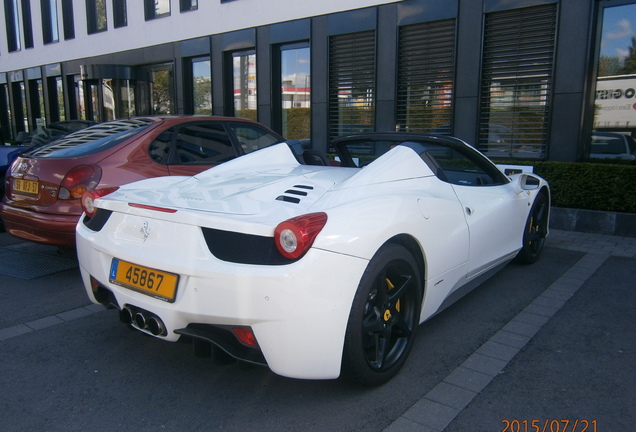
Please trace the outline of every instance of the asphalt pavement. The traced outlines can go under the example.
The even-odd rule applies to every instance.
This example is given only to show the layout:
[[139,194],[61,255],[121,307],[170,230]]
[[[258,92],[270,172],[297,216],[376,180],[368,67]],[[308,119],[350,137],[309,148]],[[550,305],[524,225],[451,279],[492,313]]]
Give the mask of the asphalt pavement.
[[588,432],[629,431],[636,422],[636,324],[636,238],[553,230],[547,244],[551,247],[584,253],[580,260],[544,291],[429,392],[386,428],[384,432],[463,432],[468,431],[535,432]]
[[463,300],[421,327],[416,346],[404,369],[392,381],[376,389],[359,389],[337,381],[315,382],[283,379],[262,368],[250,370],[224,369],[192,357],[185,344],[169,344],[129,331],[116,321],[116,313],[90,304],[81,286],[74,252],[22,242],[4,233],[0,234],[0,403],[0,431],[91,431],[131,429],[140,431],[175,430],[281,431],[490,432],[565,432],[630,431],[636,419],[632,406],[636,397],[636,335],[635,320],[636,238],[610,236],[552,230],[543,259],[533,266],[510,266]]

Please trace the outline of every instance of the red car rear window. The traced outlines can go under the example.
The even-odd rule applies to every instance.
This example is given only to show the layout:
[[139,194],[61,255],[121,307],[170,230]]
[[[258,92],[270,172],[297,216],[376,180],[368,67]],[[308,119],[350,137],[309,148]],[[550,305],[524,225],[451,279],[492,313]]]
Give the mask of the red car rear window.
[[84,156],[96,153],[112,147],[118,144],[134,135],[140,133],[153,123],[151,119],[128,119],[104,123],[78,131],[36,149],[28,153],[27,156],[32,157],[59,158],[66,158]]

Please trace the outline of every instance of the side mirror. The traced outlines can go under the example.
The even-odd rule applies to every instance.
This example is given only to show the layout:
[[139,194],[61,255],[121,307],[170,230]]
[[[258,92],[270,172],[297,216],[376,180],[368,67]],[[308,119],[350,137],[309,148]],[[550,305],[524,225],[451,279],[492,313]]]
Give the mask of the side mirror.
[[518,175],[515,187],[515,190],[517,194],[527,191],[537,190],[540,187],[541,183],[540,179],[532,174],[523,173]]

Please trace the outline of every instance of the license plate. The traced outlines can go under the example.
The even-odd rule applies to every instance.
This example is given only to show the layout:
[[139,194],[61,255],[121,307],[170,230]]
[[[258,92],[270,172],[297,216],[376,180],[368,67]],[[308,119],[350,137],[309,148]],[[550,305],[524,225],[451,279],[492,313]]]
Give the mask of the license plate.
[[114,258],[112,261],[109,277],[109,281],[114,284],[146,294],[168,302],[174,302],[179,276],[175,274],[145,267]]
[[20,192],[28,194],[32,194],[36,195],[38,194],[39,186],[38,181],[27,180],[21,179],[13,179],[13,192]]

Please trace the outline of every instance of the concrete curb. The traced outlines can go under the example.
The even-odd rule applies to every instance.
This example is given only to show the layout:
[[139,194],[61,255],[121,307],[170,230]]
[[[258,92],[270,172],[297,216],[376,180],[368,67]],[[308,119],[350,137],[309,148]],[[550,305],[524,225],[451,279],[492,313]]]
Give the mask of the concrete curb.
[[630,213],[622,213],[551,207],[550,228],[568,231],[572,231],[601,234],[632,237],[636,237],[636,214]]

